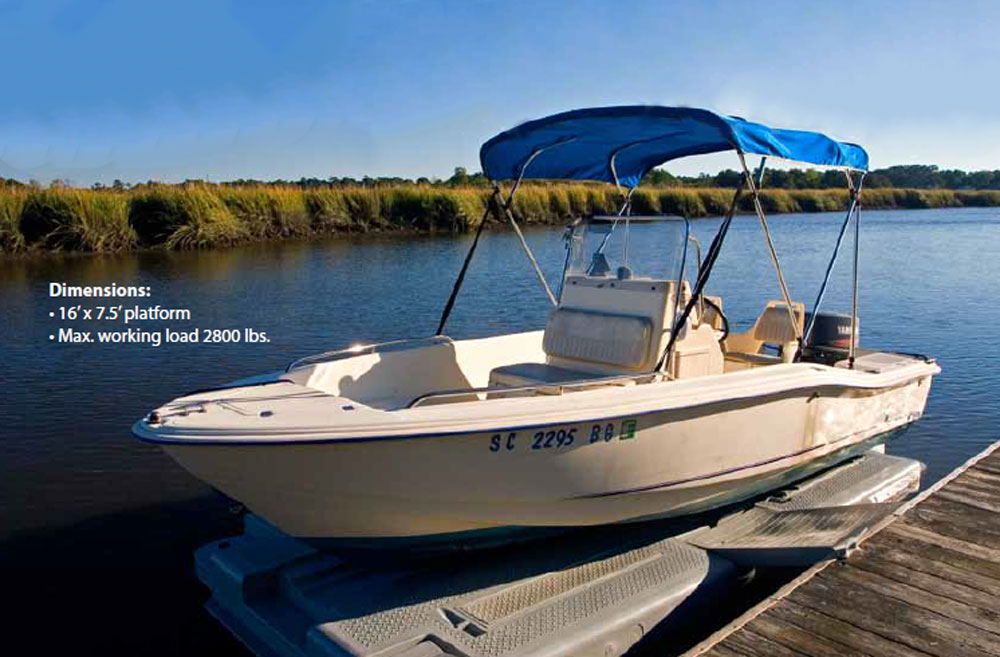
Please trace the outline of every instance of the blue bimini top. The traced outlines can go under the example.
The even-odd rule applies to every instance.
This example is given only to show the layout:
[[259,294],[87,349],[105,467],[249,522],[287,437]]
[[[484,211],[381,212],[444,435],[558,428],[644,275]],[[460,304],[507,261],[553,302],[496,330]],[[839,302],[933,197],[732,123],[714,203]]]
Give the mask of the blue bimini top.
[[590,180],[614,183],[633,189],[648,171],[665,162],[686,156],[734,150],[747,154],[768,156],[810,164],[866,172],[869,157],[861,146],[834,140],[820,133],[772,128],[736,117],[719,115],[704,109],[655,106],[620,106],[574,110],[528,122],[499,134],[483,144],[480,150],[482,170],[490,180],[517,179],[523,171],[525,178]]

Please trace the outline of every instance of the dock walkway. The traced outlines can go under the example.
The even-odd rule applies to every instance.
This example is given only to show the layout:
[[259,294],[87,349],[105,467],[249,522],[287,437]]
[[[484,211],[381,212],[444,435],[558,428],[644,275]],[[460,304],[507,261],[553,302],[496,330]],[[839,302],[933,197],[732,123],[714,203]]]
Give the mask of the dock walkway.
[[946,657],[1000,657],[1000,440],[903,507],[876,528],[848,560],[816,565],[686,654],[685,657],[755,657],[759,656],[796,657],[859,655],[895,657],[926,655]]

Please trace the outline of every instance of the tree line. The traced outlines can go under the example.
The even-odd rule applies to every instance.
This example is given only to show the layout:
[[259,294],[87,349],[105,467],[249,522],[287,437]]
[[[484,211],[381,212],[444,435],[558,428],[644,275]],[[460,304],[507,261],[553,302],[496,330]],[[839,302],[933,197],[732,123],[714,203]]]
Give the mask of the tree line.
[[[941,189],[962,190],[1000,190],[1000,170],[965,171],[956,169],[941,169],[934,165],[897,165],[871,171],[865,177],[865,187],[873,188]],[[292,186],[302,188],[369,187],[384,187],[404,185],[419,185],[457,187],[486,187],[490,183],[482,172],[469,173],[465,167],[456,167],[452,176],[446,179],[421,177],[415,179],[400,177],[304,177],[297,180],[276,179],[272,180],[240,179],[218,183],[223,186]],[[844,173],[834,170],[809,169],[765,170],[763,182],[764,188],[787,189],[839,189],[845,186]],[[734,188],[740,184],[742,173],[727,168],[715,174],[703,173],[697,176],[676,176],[661,168],[656,168],[644,176],[640,185],[652,187]],[[122,190],[154,186],[161,183],[151,180],[144,183],[130,183],[116,180],[110,185],[96,183],[90,188]],[[22,186],[41,187],[40,183],[33,181],[26,183],[0,177],[0,186]],[[65,181],[58,180],[51,182],[50,187],[72,186]],[[206,180],[185,180],[184,184],[206,184]]]
[[[956,190],[1000,190],[1000,170],[989,170],[969,172],[956,169],[941,170],[936,165],[897,165],[870,171],[865,178],[865,186],[872,188],[947,189]],[[846,185],[843,172],[835,170],[821,170],[811,169],[765,170],[763,186],[767,188],[790,189],[819,189],[842,188]],[[679,186],[736,188],[740,183],[742,173],[728,168],[713,175],[704,173],[698,176],[675,176],[662,169],[655,169],[643,178],[642,184],[663,187]]]

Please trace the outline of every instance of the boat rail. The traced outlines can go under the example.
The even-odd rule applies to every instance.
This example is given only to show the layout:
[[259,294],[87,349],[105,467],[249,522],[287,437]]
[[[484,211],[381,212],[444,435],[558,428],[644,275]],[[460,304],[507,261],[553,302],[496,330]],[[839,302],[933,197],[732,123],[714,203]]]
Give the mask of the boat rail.
[[553,394],[562,394],[565,388],[575,388],[598,385],[608,385],[633,383],[637,384],[654,382],[663,379],[664,375],[658,372],[648,372],[637,374],[621,375],[555,382],[548,382],[515,386],[498,386],[474,387],[434,391],[422,394],[411,400],[404,408],[409,409],[414,409],[430,399],[497,393],[523,392],[536,390],[557,390]]
[[308,356],[293,361],[286,367],[285,372],[289,372],[295,369],[324,362],[330,362],[361,355],[399,351],[441,344],[452,344],[453,340],[449,337],[441,335],[427,337],[397,340],[371,344],[360,344],[345,348]]

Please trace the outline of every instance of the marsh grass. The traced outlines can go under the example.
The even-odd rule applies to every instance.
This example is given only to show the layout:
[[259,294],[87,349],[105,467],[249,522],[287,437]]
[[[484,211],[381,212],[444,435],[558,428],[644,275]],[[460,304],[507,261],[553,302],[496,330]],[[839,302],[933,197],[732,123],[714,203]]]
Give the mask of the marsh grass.
[[14,253],[22,251],[26,248],[25,240],[19,226],[22,211],[27,195],[27,191],[17,188],[0,188],[0,251]]
[[[128,191],[0,187],[0,251],[7,253],[60,250],[119,252],[145,247],[176,249],[207,248],[256,241],[364,231],[464,232],[478,226],[491,193],[488,188],[406,185],[306,189],[276,186],[227,186],[187,184],[142,186]],[[523,223],[560,224],[580,216],[617,213],[621,200],[614,187],[592,183],[525,183],[515,198],[515,213]],[[733,189],[685,187],[681,188],[639,187],[632,196],[633,214],[673,214],[691,218],[722,215],[731,203]],[[865,189],[864,204],[867,208],[1000,207],[1000,191],[880,189]],[[763,189],[760,198],[765,211],[772,213],[842,211],[849,205],[847,190],[807,190]],[[740,212],[753,212],[752,200],[745,193],[740,201]]]
[[163,245],[171,249],[185,249],[232,245],[248,239],[251,234],[249,226],[239,221],[224,201],[217,189],[201,185],[157,186],[133,194],[129,208],[129,223],[135,231],[140,245],[145,246]]
[[216,189],[215,193],[237,221],[242,224],[249,238],[255,240],[307,236],[311,231],[311,223],[304,196],[300,190],[287,187],[228,187]]
[[474,188],[441,189],[430,186],[419,185],[417,186],[397,186],[386,188],[380,195],[380,208],[381,226],[402,229],[412,229],[426,231],[437,231],[458,232],[467,231],[481,220],[489,194]]
[[127,194],[122,192],[99,193],[91,191],[81,192],[78,198],[78,219],[71,228],[76,234],[76,240],[85,251],[110,253],[133,250],[137,244],[137,237],[128,220],[129,198]]

